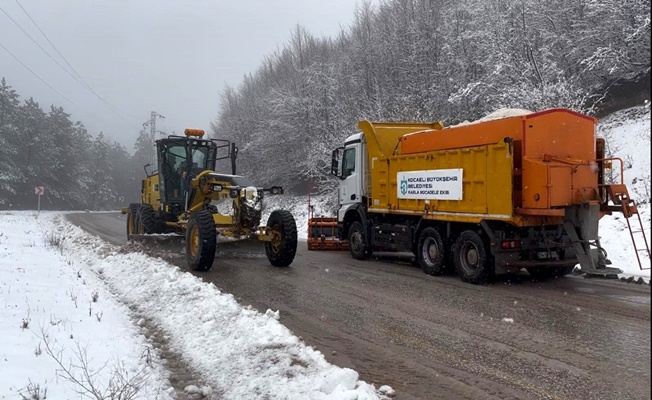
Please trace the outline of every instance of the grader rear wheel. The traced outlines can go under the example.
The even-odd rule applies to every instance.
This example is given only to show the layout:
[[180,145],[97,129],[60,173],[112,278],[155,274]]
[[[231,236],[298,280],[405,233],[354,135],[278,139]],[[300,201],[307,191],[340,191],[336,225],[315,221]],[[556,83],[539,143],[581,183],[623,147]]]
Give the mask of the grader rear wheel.
[[147,234],[151,234],[158,233],[156,217],[152,206],[148,204],[144,204],[139,207],[138,221],[140,233]]
[[196,271],[207,271],[211,268],[215,258],[217,234],[214,221],[211,212],[204,210],[193,213],[188,222],[186,233],[186,258],[189,266]]
[[280,267],[285,267],[291,264],[296,254],[297,244],[297,234],[296,223],[291,213],[285,210],[275,210],[270,216],[266,226],[271,228],[273,237],[271,241],[265,243],[266,254],[269,261],[273,266]]

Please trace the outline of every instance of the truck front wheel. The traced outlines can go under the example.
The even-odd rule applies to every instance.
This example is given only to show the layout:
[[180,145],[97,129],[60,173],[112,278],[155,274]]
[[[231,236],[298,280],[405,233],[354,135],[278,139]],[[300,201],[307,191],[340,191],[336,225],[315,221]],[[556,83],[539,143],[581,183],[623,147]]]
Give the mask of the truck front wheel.
[[444,246],[441,236],[435,228],[431,227],[424,229],[419,238],[417,256],[418,262],[423,271],[427,274],[437,276],[441,275],[445,272],[444,263]]
[[363,260],[368,258],[371,254],[371,250],[367,248],[367,244],[366,235],[363,227],[360,222],[353,222],[350,227],[348,236],[349,248],[351,254],[354,259]]
[[187,225],[186,234],[186,257],[189,267],[197,271],[208,271],[212,266],[215,257],[217,234],[214,221],[211,212],[204,210],[193,213],[190,217]]
[[481,283],[486,282],[492,279],[495,273],[495,269],[491,257],[483,240],[478,233],[468,230],[461,233],[457,239],[454,246],[454,261],[457,272],[462,280],[471,283]]

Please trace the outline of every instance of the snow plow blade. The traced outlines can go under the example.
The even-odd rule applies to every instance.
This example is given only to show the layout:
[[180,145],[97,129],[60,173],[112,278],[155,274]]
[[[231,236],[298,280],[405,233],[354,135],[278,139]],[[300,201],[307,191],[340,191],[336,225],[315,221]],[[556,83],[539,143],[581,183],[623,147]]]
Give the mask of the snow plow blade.
[[[248,239],[237,240],[222,236],[218,236],[217,241],[216,257],[233,258],[259,258],[266,257],[264,242]],[[154,255],[158,252],[181,253],[185,253],[185,237],[177,234],[136,234],[131,236],[132,243],[138,243],[145,247]]]
[[307,242],[308,246],[308,250],[324,250],[343,251],[348,250],[348,242],[340,240],[337,236],[337,218],[331,217],[315,217],[308,220],[308,237]]

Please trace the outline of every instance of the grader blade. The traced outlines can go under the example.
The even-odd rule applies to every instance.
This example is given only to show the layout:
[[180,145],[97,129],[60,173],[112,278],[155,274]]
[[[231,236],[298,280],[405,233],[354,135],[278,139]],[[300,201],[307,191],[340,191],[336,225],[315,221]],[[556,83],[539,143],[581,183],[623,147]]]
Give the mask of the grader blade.
[[184,236],[177,234],[135,234],[130,236],[130,240],[135,243],[137,243],[145,247],[149,250],[154,252],[161,251],[174,253],[183,252],[184,248]]
[[250,239],[234,239],[223,236],[218,236],[217,241],[216,258],[222,257],[223,258],[262,258],[266,257],[265,250],[265,246],[264,242]]
[[[265,250],[264,243],[259,241],[248,239],[235,239],[219,235],[217,241],[216,257],[231,258],[261,258],[265,257]],[[141,245],[147,248],[151,254],[155,254],[160,252],[177,253],[185,253],[185,236],[177,234],[136,234],[131,236],[133,242]]]

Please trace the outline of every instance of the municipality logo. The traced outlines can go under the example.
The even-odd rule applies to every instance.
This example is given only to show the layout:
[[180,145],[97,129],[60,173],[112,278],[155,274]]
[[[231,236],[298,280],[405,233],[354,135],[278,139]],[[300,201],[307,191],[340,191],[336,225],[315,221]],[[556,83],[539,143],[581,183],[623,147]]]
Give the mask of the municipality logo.
[[407,179],[403,178],[401,181],[400,188],[402,196],[403,195],[407,194],[408,188],[408,184]]

